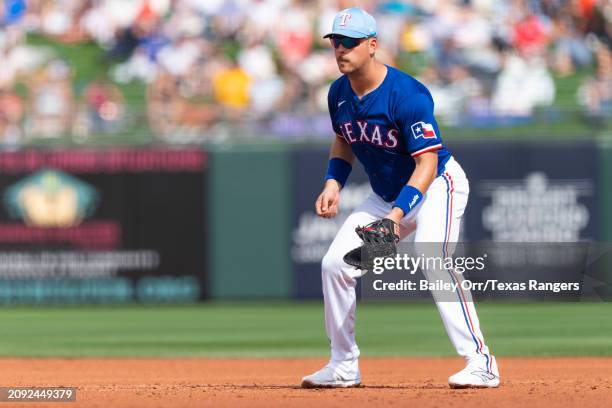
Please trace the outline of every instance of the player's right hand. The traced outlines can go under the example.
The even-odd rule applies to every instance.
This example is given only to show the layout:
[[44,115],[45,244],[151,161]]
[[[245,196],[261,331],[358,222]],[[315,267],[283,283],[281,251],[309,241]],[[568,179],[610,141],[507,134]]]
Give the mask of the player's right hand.
[[340,186],[338,182],[334,180],[327,180],[324,188],[322,192],[319,196],[315,204],[315,208],[317,215],[326,218],[332,218],[337,215],[340,196]]

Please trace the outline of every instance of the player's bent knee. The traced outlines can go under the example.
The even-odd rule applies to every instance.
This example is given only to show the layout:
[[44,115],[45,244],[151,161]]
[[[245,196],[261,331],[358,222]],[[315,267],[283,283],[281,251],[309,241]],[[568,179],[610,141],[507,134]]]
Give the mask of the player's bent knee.
[[324,278],[338,278],[343,276],[343,269],[348,266],[344,261],[342,255],[329,251],[325,255],[322,260],[322,274]]

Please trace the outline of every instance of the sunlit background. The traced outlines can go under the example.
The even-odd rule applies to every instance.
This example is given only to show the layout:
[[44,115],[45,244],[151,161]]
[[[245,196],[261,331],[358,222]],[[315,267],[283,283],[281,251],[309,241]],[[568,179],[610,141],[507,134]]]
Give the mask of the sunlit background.
[[335,12],[358,4],[377,17],[380,49],[376,57],[415,76],[430,88],[436,103],[436,113],[447,138],[479,135],[483,137],[544,135],[550,137],[579,133],[590,136],[609,132],[612,109],[612,2],[605,0],[418,0],[406,1],[191,0],[3,0],[0,15],[0,144],[4,149],[39,143],[80,144],[180,144],[233,139],[268,140],[329,140],[331,129],[326,110],[327,89],[338,73],[329,44],[322,37],[329,30]]

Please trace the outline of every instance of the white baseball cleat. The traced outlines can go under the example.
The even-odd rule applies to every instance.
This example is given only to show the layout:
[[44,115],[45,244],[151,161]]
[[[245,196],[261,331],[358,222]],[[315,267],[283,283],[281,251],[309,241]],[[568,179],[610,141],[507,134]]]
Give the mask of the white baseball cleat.
[[493,356],[491,356],[492,361],[490,365],[491,369],[487,369],[486,365],[482,365],[482,361],[475,361],[471,362],[462,370],[449,377],[449,386],[454,389],[469,388],[497,388],[500,384],[500,378],[498,368]]
[[306,376],[302,378],[301,387],[304,388],[340,388],[359,387],[361,384],[361,379],[359,370],[352,374],[348,374],[344,373],[336,367],[334,367],[330,364],[313,374]]

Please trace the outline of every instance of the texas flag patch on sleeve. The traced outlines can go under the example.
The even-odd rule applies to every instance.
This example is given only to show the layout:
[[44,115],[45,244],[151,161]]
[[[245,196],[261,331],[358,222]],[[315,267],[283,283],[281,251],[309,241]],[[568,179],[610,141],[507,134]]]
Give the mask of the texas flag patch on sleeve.
[[415,123],[411,127],[412,132],[415,139],[421,138],[428,139],[436,138],[437,136],[433,126],[434,125],[420,121]]

